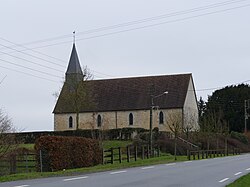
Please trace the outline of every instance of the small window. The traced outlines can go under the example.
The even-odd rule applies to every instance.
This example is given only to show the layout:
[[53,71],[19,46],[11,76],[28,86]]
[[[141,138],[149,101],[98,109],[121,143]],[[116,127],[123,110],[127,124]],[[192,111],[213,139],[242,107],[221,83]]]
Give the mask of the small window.
[[164,124],[164,115],[162,111],[159,113],[159,124]]
[[133,114],[131,112],[129,115],[129,125],[133,125]]
[[69,118],[69,128],[73,128],[73,119],[71,115]]
[[101,117],[102,116],[98,115],[97,120],[97,126],[100,127],[101,127],[102,121]]

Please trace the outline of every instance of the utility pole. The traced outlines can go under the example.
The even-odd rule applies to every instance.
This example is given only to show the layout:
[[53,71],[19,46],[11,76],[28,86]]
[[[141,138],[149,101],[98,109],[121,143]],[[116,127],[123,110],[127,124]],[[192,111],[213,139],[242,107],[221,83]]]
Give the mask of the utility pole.
[[250,111],[249,113],[250,107],[250,99],[246,100],[245,101],[245,108],[244,106],[245,110],[245,125],[244,132],[247,133],[247,125],[248,119],[250,116]]

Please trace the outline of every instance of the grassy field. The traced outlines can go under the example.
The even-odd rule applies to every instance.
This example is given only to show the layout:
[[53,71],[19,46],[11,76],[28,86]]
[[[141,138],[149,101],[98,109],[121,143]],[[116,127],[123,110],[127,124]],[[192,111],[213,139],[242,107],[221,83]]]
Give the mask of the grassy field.
[[19,147],[28,149],[29,150],[34,150],[34,144],[20,144],[20,146]]
[[103,141],[103,147],[104,149],[108,149],[114,147],[112,148],[117,147],[125,147],[130,144],[132,144],[132,141],[124,141],[114,140],[112,141]]
[[248,174],[240,178],[231,184],[227,185],[227,187],[249,187],[250,185],[250,174]]

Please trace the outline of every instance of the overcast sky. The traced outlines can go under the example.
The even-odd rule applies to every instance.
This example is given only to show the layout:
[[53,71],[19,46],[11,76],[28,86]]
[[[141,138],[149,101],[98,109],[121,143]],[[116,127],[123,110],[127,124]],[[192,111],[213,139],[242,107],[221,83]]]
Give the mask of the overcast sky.
[[[52,111],[56,101],[53,93],[59,90],[62,85],[72,46],[72,32],[76,30],[76,45],[81,64],[89,67],[97,79],[102,78],[123,77],[188,73],[192,72],[197,92],[197,96],[206,99],[214,90],[209,88],[217,88],[250,80],[250,0],[171,0],[39,0],[2,0],[0,8],[0,80],[4,79],[0,86],[0,106],[12,119],[14,124],[18,129],[26,131],[53,130],[53,116]],[[22,44],[18,46],[13,44]]]

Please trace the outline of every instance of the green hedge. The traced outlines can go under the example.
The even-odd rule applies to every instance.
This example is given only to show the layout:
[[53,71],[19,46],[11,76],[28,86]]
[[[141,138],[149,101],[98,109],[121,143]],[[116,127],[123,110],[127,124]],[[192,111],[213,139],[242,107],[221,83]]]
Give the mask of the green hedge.
[[122,128],[120,129],[114,129],[106,130],[102,131],[98,129],[90,130],[78,130],[58,131],[50,131],[34,132],[30,132],[16,133],[15,136],[22,142],[26,144],[31,144],[35,142],[39,137],[44,136],[72,136],[90,138],[95,139],[99,139],[100,137],[105,140],[133,140],[133,136],[134,132],[136,134],[147,131],[148,130],[146,130],[142,128]]
[[40,167],[40,159],[42,154],[42,165],[43,171],[56,171],[66,169],[78,168],[87,167],[93,166],[102,163],[102,149],[101,149],[98,141],[93,139],[76,137],[51,136],[41,136],[35,143],[35,147],[39,169]]

